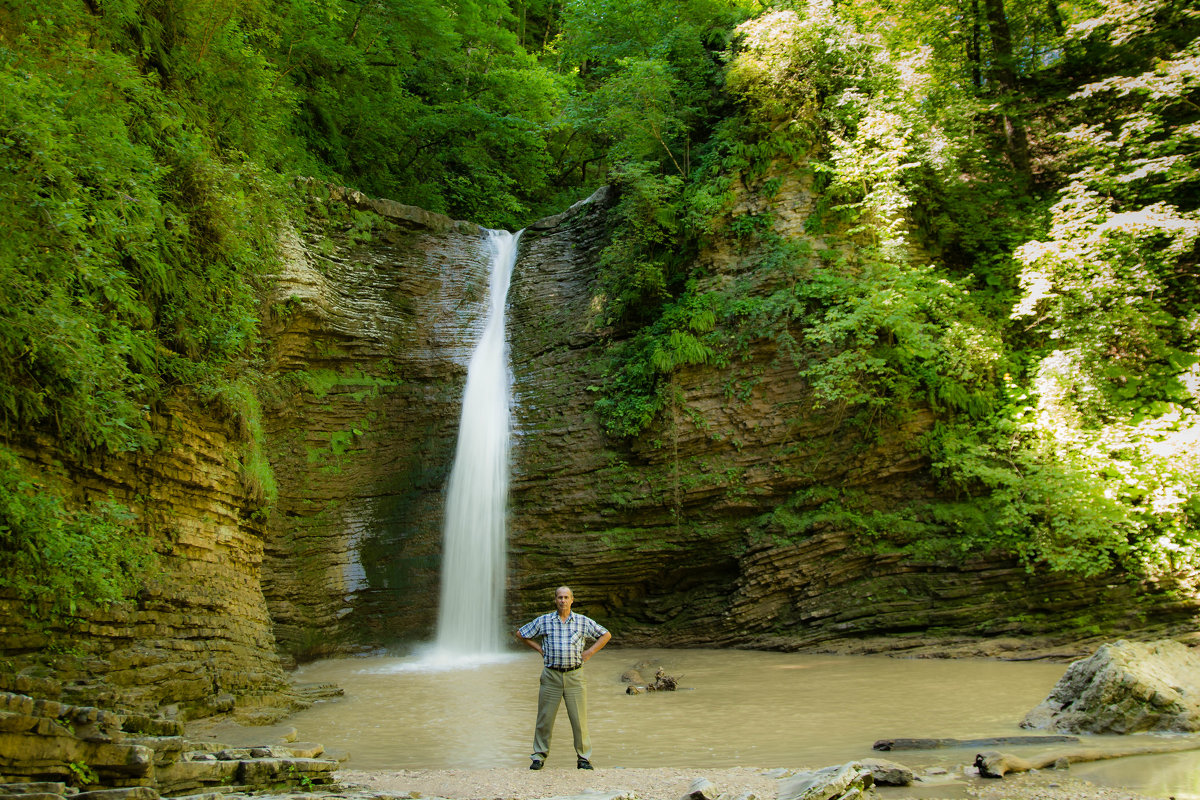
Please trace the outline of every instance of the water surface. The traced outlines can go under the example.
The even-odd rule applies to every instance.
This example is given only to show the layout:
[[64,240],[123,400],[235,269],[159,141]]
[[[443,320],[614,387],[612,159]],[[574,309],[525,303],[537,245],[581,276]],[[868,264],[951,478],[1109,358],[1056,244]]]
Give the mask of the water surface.
[[[909,660],[880,657],[821,656],[730,650],[637,650],[607,648],[588,663],[589,717],[594,753],[598,764],[627,767],[820,766],[871,755],[874,740],[892,737],[964,738],[1029,734],[1017,726],[1024,713],[1043,699],[1063,672],[1064,665],[973,660]],[[299,713],[291,721],[305,739],[352,753],[355,769],[436,768],[526,766],[531,743],[540,662],[536,653],[516,653],[473,668],[444,669],[410,658],[377,657],[329,660],[306,665],[295,674],[298,681],[335,683],[345,689],[345,697]],[[630,696],[619,678],[624,671],[642,660],[661,666],[680,679],[681,691]],[[570,728],[564,710],[557,722],[548,766],[573,765]],[[940,757],[927,752],[906,754],[908,762],[935,761]]]

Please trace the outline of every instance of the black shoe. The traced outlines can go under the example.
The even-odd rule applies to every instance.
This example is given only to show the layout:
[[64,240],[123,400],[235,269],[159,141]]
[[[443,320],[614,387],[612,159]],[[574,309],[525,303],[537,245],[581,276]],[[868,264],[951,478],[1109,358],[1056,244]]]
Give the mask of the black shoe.
[[544,759],[534,758],[531,763],[529,770],[541,770],[544,766]]
[[593,770],[593,767],[589,760],[585,758],[579,757],[577,761],[577,769],[588,770]]

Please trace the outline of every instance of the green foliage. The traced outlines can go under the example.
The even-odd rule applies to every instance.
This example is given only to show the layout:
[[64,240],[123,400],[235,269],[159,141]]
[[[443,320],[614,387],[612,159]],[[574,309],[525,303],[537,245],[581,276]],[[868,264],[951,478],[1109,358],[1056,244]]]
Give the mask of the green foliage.
[[[975,64],[917,45],[913,20],[938,20],[941,5],[913,1],[914,17],[876,37],[867,13],[815,3],[763,15],[740,27],[726,85],[742,102],[740,118],[717,125],[690,174],[659,158],[630,179],[617,244],[607,252],[612,287],[652,287],[652,292],[628,295],[612,320],[642,325],[619,347],[596,406],[610,434],[636,436],[672,402],[671,375],[689,365],[726,362],[757,339],[769,338],[794,359],[812,388],[814,405],[843,407],[873,427],[903,420],[911,407],[931,407],[942,421],[920,445],[953,500],[878,511],[850,496],[796,498],[763,521],[764,529],[798,537],[827,526],[846,529],[923,554],[1010,553],[1030,568],[1095,575],[1122,568],[1145,574],[1195,560],[1198,469],[1194,451],[1200,363],[1194,271],[1197,242],[1196,57],[1194,40],[1175,36],[1175,51],[1146,22],[1167,7],[1147,1],[1140,10],[1114,3],[1095,25],[1076,26],[1073,40],[1033,7],[1009,4],[1018,64],[1006,64],[976,38]],[[1115,36],[1106,56],[1111,64],[1140,64],[1141,73],[1101,78],[1075,92],[1054,169],[1073,171],[1047,215],[1029,195],[1010,143],[997,139],[983,96],[1005,92],[1003,69],[1052,72],[1058,59],[1099,52],[1097,33]],[[700,296],[664,256],[666,241],[683,250],[721,237],[738,244],[742,278]],[[792,178],[810,176],[820,201],[807,226],[820,248],[778,234],[774,215],[736,205],[738,183],[762,202]],[[707,320],[697,331],[687,322],[701,299]],[[980,67],[979,82],[954,84]],[[664,192],[671,173],[688,179]],[[649,154],[650,140],[629,150]]]
[[73,784],[79,787],[93,786],[99,784],[99,778],[94,770],[86,762],[80,761],[73,761],[66,764],[71,773]]
[[662,303],[669,299],[686,254],[679,249],[680,229],[678,214],[678,198],[682,181],[678,176],[658,174],[653,164],[639,162],[623,164],[613,175],[622,196],[614,212],[617,223],[611,242],[601,254],[600,286],[608,323],[637,323],[653,319]]
[[1074,123],[1060,134],[1064,161],[1070,171],[1059,194],[1044,235],[1017,248],[1022,296],[1011,314],[1041,336],[1027,375],[1026,404],[1016,417],[1025,436],[1023,456],[1044,471],[1054,465],[1079,487],[1077,500],[1103,519],[1091,526],[1081,521],[1065,528],[1082,541],[1116,540],[1108,549],[1125,564],[1145,573],[1192,562],[1197,558],[1196,513],[1200,503],[1200,466],[1195,457],[1200,405],[1200,297],[1194,277],[1200,230],[1200,166],[1194,145],[1200,112],[1194,101],[1200,82],[1200,23],[1180,21],[1193,38],[1172,46],[1180,31],[1152,31],[1145,25],[1165,8],[1157,2],[1109,5],[1093,24],[1076,26],[1080,49],[1107,53],[1116,65],[1132,64],[1144,71],[1107,77],[1079,88],[1072,96]]
[[[249,45],[259,7],[173,4],[145,9],[106,3],[96,13],[66,2],[9,4],[0,17],[0,192],[9,211],[0,245],[0,414],[5,441],[48,432],[74,460],[153,447],[150,419],[156,407],[181,385],[236,412],[249,446],[244,473],[252,495],[267,503],[275,488],[261,448],[261,423],[250,389],[228,390],[257,347],[259,275],[272,264],[277,221],[285,214],[264,166],[278,160],[288,145],[277,134],[291,107],[266,59]],[[72,613],[82,606],[131,596],[152,564],[149,546],[126,508],[108,499],[73,497],[59,484],[27,473],[4,451],[4,581],[38,613]]]
[[221,379],[215,382],[205,382],[195,388],[198,399],[225,419],[231,422],[245,446],[241,459],[240,478],[250,500],[260,506],[259,513],[265,513],[277,500],[278,488],[273,469],[265,453],[266,436],[263,424],[263,413],[258,391],[263,379],[257,372],[243,372],[236,377]]
[[918,541],[929,534],[931,526],[913,518],[906,508],[882,510],[872,505],[872,499],[860,490],[838,489],[831,487],[818,487],[799,492],[757,521],[757,527],[762,534],[775,537],[782,542],[795,542],[829,529],[853,532],[865,543],[875,540],[884,540],[894,543],[908,543]]
[[718,362],[722,359],[716,326],[719,300],[715,295],[698,295],[691,286],[680,299],[670,304],[654,324],[643,329],[631,339],[615,346],[610,353],[610,366],[605,375],[602,387],[589,387],[600,394],[594,406],[607,432],[618,437],[634,436],[646,429],[671,400],[669,382],[670,374],[683,367]]
[[37,481],[11,450],[0,449],[0,587],[16,593],[34,618],[73,614],[82,609],[131,597],[154,573],[157,564],[148,539],[136,525],[135,517],[126,507],[110,499],[93,500],[82,510],[71,510],[56,491]]
[[253,281],[273,251],[270,215],[278,209],[254,163],[234,151],[224,160],[191,126],[166,94],[103,41],[103,33],[48,16],[26,18],[23,29],[5,25],[0,43],[0,194],[12,210],[0,248],[0,348],[0,405],[8,431],[50,426],[71,448],[125,451],[148,445],[147,408],[169,384],[194,382],[204,373],[225,368],[253,346],[257,329],[257,303]]
[[563,78],[541,64],[521,45],[508,4],[474,0],[362,3],[345,0],[292,0],[277,18],[267,43],[279,71],[293,80],[299,104],[298,132],[311,155],[328,174],[340,176],[365,191],[493,226],[521,227],[546,191],[550,161],[546,138],[564,94]]

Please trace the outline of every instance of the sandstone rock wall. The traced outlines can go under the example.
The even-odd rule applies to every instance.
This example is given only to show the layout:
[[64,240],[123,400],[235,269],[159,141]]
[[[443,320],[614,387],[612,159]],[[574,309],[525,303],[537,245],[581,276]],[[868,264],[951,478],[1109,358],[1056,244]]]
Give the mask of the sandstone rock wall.
[[139,523],[154,539],[160,567],[134,602],[97,610],[87,616],[36,622],[10,597],[0,597],[0,689],[29,693],[40,697],[124,710],[177,712],[183,717],[241,706],[283,707],[291,702],[260,585],[262,523],[256,519],[240,474],[244,446],[226,421],[178,398],[152,421],[163,445],[154,452],[125,457],[96,458],[83,465],[57,450],[55,442],[43,439],[26,443],[22,455],[37,466],[44,482],[69,485],[81,501],[112,499],[135,511]]
[[[268,299],[264,327],[269,344],[261,381],[266,447],[279,486],[278,501],[264,519],[241,474],[246,444],[220,412],[180,395],[154,421],[164,445],[155,452],[77,464],[48,441],[27,441],[22,452],[47,478],[74,486],[80,501],[110,497],[132,508],[156,542],[163,570],[132,603],[45,628],[30,624],[12,598],[0,594],[0,689],[121,710],[173,712],[184,718],[218,710],[262,708],[267,715],[296,701],[283,669],[291,660],[428,637],[436,621],[443,493],[453,456],[466,364],[483,320],[488,268],[482,229],[395,203],[310,186],[308,227],[283,233],[286,258]],[[598,258],[610,235],[606,191],[530,228],[523,237],[509,298],[516,427],[510,508],[508,616],[513,623],[547,609],[554,586],[573,585],[579,610],[601,618],[624,644],[683,645],[999,654],[1035,645],[1050,654],[1070,656],[1115,631],[1174,635],[1195,627],[1195,592],[1171,595],[1113,574],[1093,581],[1028,575],[1017,564],[978,554],[955,560],[907,556],[886,538],[873,542],[836,517],[794,524],[830,497],[853,491],[866,508],[887,509],[937,493],[912,442],[935,422],[919,409],[867,439],[838,409],[815,411],[792,356],[774,338],[757,337],[730,363],[681,369],[672,376],[673,404],[634,442],[607,437],[593,409],[617,334],[602,326],[596,284]],[[747,263],[736,251],[702,253],[712,282],[743,280]],[[801,235],[805,185],[797,184],[776,221],[782,235]]]
[[323,746],[293,743],[234,749],[214,742],[196,742],[185,739],[183,722],[139,715],[123,715],[89,706],[77,706],[0,691],[0,797],[36,797],[45,800],[76,795],[92,800],[156,800],[162,795],[196,794],[207,790],[225,793],[311,788],[330,785],[339,761],[321,757]]
[[436,616],[442,492],[452,457],[465,368],[482,316],[488,276],[482,229],[407,206],[313,184],[309,188],[311,226],[283,232],[285,261],[267,301],[268,362],[257,380],[264,409],[266,449],[279,486],[278,502],[266,516],[244,480],[245,436],[219,411],[181,393],[153,420],[161,445],[155,452],[71,460],[49,439],[28,440],[20,451],[45,481],[65,486],[81,505],[110,498],[132,509],[156,547],[161,569],[132,602],[46,623],[33,623],[12,596],[0,593],[0,688],[50,699],[190,718],[224,710],[271,718],[300,702],[283,669],[294,658],[343,651],[428,634]]
[[482,322],[489,275],[483,229],[393,202],[373,200],[351,191],[311,187],[308,229],[285,235],[285,264],[272,289],[269,370],[276,387],[265,404],[270,457],[279,485],[279,498],[266,525],[263,588],[281,649],[301,658],[429,635],[436,617],[443,492],[453,458],[466,367]]
[[[600,326],[596,263],[608,237],[604,193],[591,203],[527,231],[510,289],[512,355],[518,432],[511,497],[509,610],[514,622],[548,609],[553,588],[564,583],[575,588],[577,610],[601,617],[624,644],[711,645],[862,652],[899,651],[997,655],[1034,648],[1059,657],[1075,654],[1114,630],[1186,630],[1196,613],[1195,600],[1172,599],[1163,587],[1138,584],[1116,574],[1089,581],[1059,576],[1032,576],[1013,561],[977,553],[964,558],[918,558],[902,554],[896,540],[869,541],[850,520],[793,521],[831,499],[852,493],[868,514],[938,497],[926,462],[913,444],[936,422],[932,414],[917,409],[866,437],[845,409],[816,410],[794,360],[776,340],[762,335],[728,364],[684,368],[671,377],[675,403],[635,442],[607,438],[593,409],[615,335]],[[750,294],[772,290],[749,275],[753,259],[727,245],[701,254],[710,286],[741,280]],[[791,178],[773,208],[775,229],[783,237],[800,237],[813,202],[803,179]],[[755,211],[749,194],[741,210]],[[829,246],[814,239],[814,253]]]

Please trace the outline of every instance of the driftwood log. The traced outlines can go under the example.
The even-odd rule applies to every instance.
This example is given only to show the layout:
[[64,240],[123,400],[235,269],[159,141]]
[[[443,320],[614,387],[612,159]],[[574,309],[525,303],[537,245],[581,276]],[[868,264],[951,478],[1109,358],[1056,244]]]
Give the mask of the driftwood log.
[[962,747],[967,748],[975,748],[1002,745],[1019,745],[1065,743],[1079,743],[1078,737],[1063,735],[1031,735],[1029,736],[1009,736],[974,739],[928,738],[894,738],[877,740],[873,745],[873,749],[877,751],[908,750],[919,750]]
[[981,752],[976,755],[975,765],[982,777],[1001,778],[1007,774],[1051,767],[1064,769],[1070,764],[1133,756],[1200,750],[1200,738],[1183,740],[1169,740],[1154,744],[1109,751],[1085,751],[1065,753],[1052,753],[1026,758],[996,751]]
[[661,691],[675,691],[678,687],[678,678],[665,673],[664,669],[660,667],[656,673],[654,681],[641,686],[631,685],[626,688],[626,694],[639,694],[644,692]]

